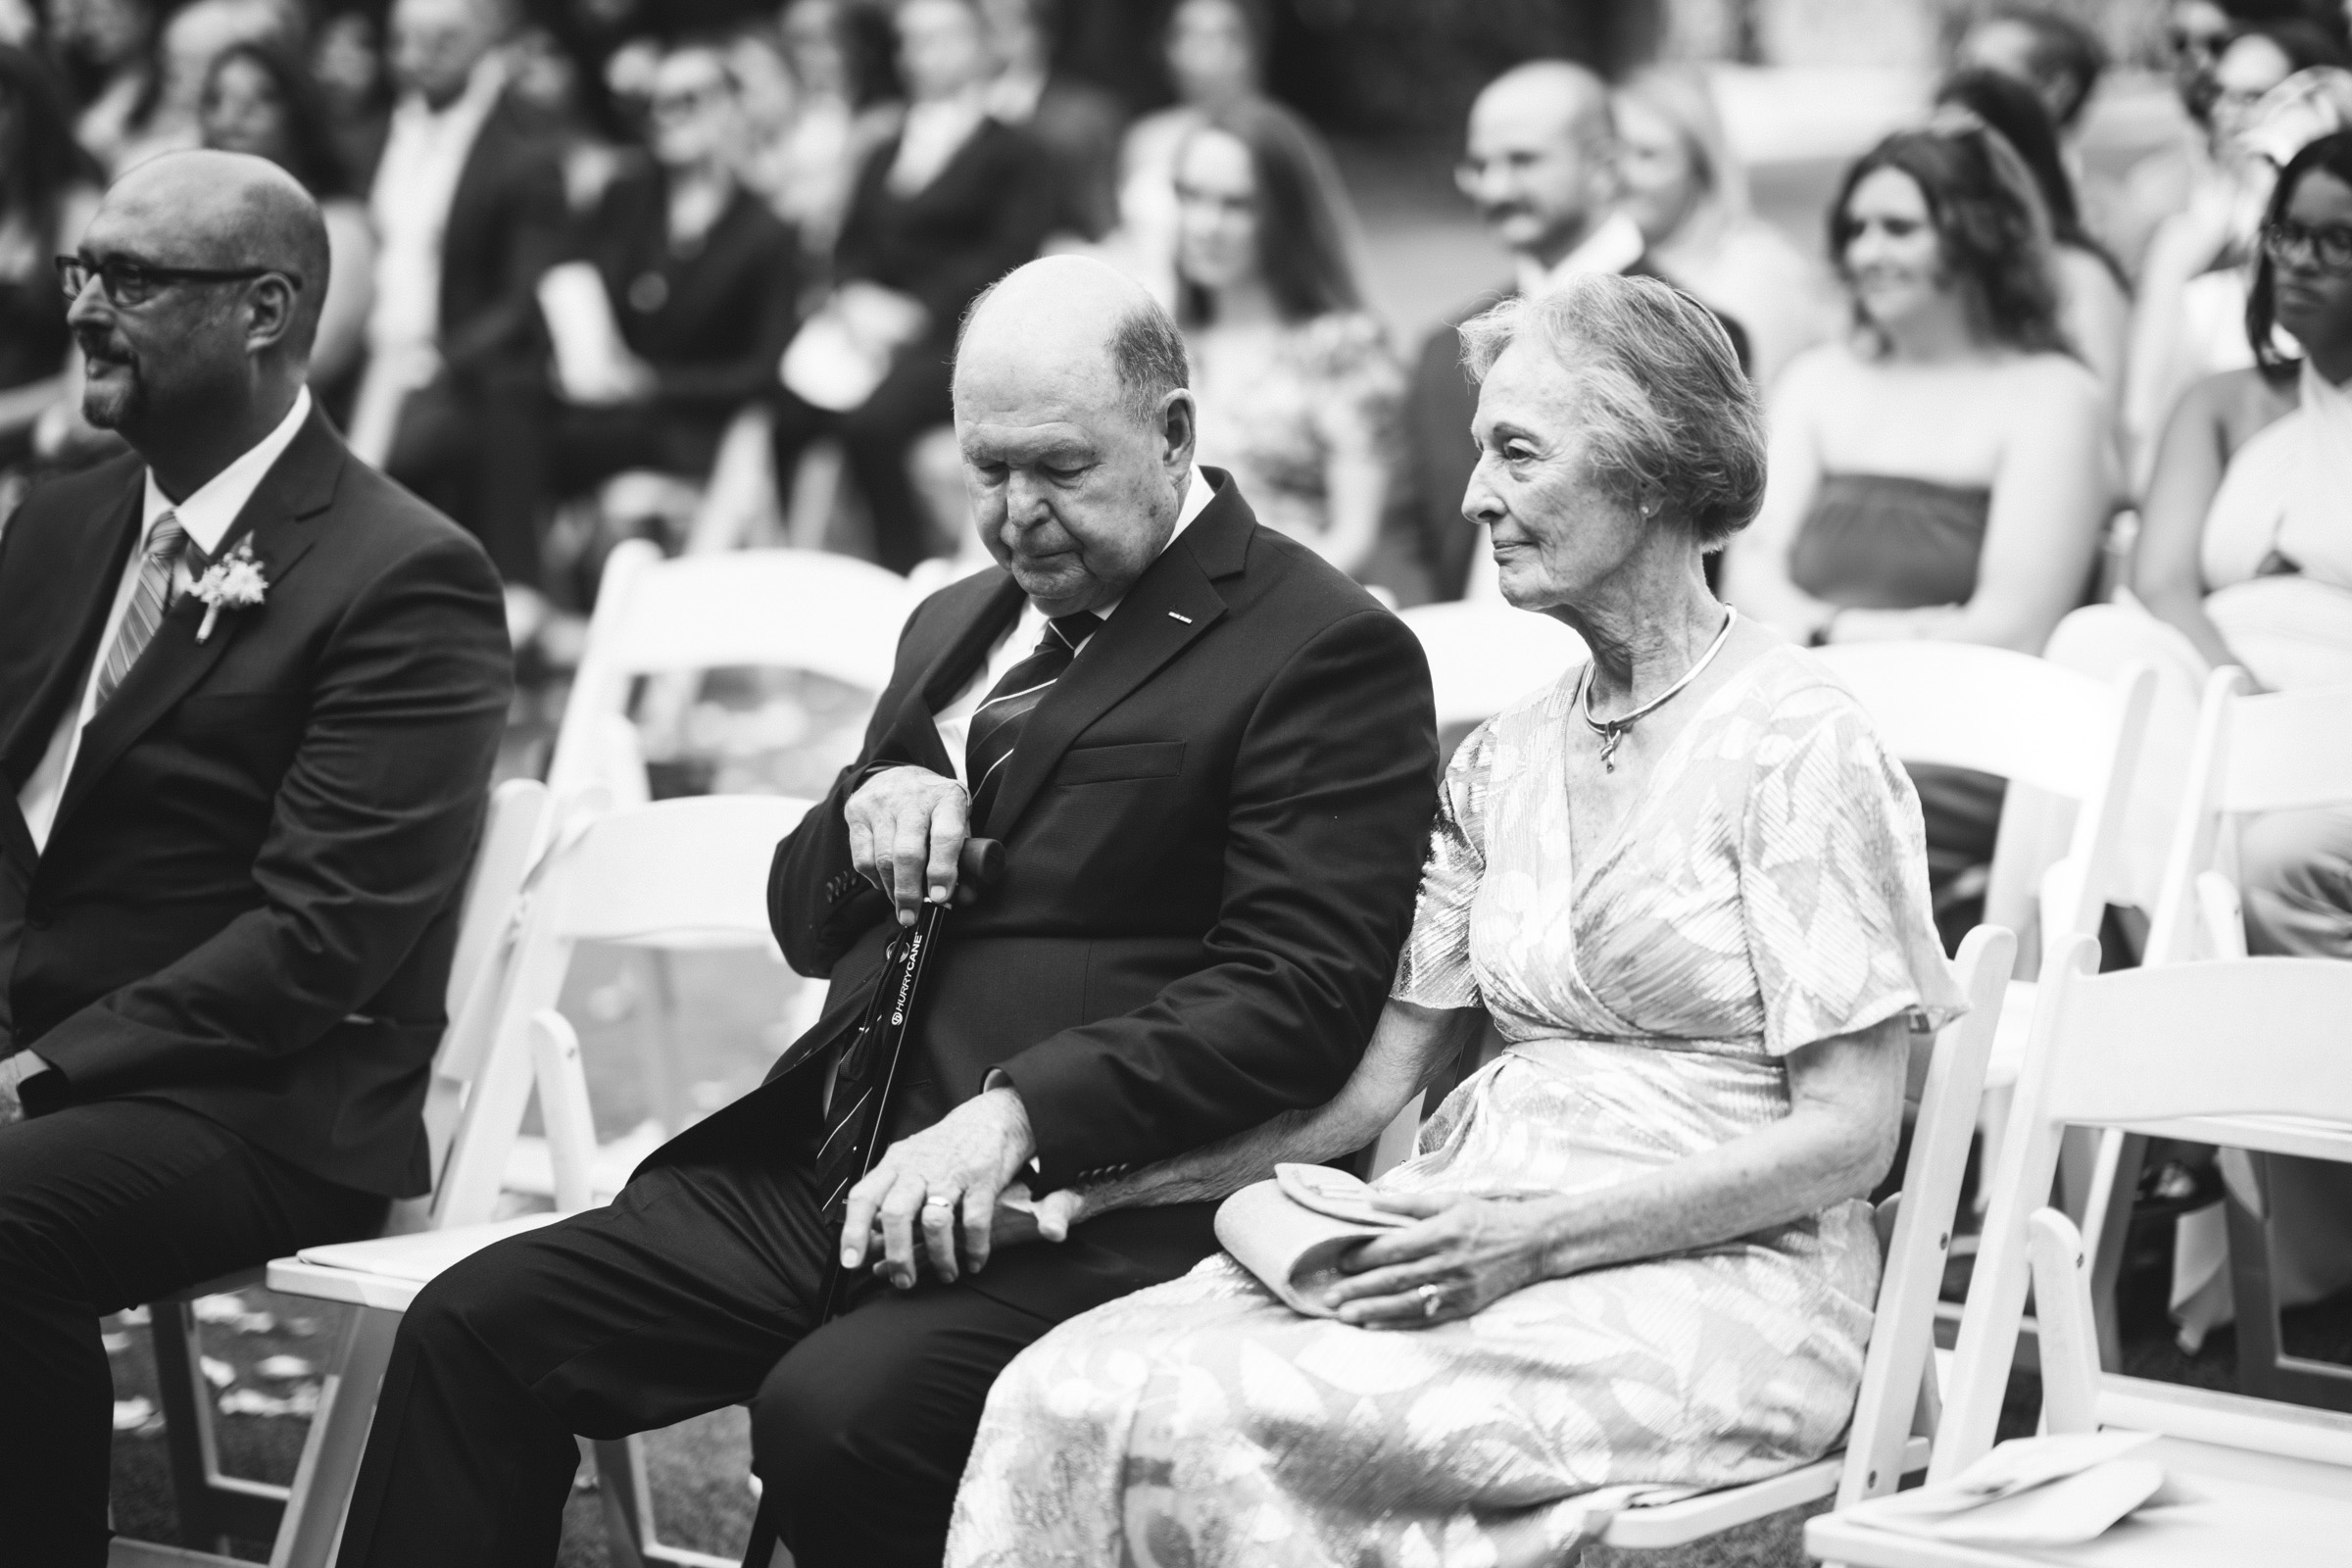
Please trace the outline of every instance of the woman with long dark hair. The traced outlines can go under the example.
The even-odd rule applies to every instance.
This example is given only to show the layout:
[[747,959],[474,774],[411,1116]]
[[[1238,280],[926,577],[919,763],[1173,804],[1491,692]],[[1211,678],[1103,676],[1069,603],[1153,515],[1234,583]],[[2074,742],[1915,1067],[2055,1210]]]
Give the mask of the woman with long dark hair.
[[199,106],[199,124],[205,147],[265,157],[292,173],[321,206],[330,244],[330,275],[310,366],[313,384],[335,406],[334,392],[347,391],[363,351],[366,323],[372,297],[374,243],[366,204],[357,197],[329,127],[328,115],[315,80],[298,57],[272,42],[249,41],[230,45],[214,60],[204,79]]
[[72,122],[54,80],[38,59],[20,49],[0,46],[0,521],[13,510],[42,417],[69,396],[72,341],[52,258],[72,249],[99,198],[99,171],[74,140]]
[[[1811,643],[1934,638],[2038,652],[2064,613],[2082,602],[2114,494],[2105,396],[2065,339],[2046,215],[2014,149],[1975,117],[1947,112],[1936,123],[1889,136],[1848,171],[1830,215],[1831,253],[1854,302],[1852,335],[1798,357],[1777,387],[1769,493],[1755,528],[1733,545],[1726,595],[1742,610]],[[1990,775],[1915,769],[1927,816],[1929,849],[1948,932],[1966,928],[1974,867],[1987,864],[2002,793]]]
[[2008,75],[1982,69],[1959,72],[1939,88],[1936,101],[1974,114],[2008,141],[2033,178],[2049,221],[2052,255],[2060,288],[2060,320],[2071,346],[2097,375],[2113,407],[2121,395],[2130,321],[2130,297],[2122,268],[2084,226],[2073,178],[2067,172],[2056,129],[2039,96],[2029,86]]
[[1311,131],[1279,106],[1248,100],[1209,115],[1177,152],[1176,315],[1194,358],[1201,460],[1233,470],[1261,520],[1310,544],[1344,570],[1357,570],[1373,547],[1390,483],[1389,436],[1404,381],[1379,322],[1364,311],[1348,244],[1348,220],[1337,180]]

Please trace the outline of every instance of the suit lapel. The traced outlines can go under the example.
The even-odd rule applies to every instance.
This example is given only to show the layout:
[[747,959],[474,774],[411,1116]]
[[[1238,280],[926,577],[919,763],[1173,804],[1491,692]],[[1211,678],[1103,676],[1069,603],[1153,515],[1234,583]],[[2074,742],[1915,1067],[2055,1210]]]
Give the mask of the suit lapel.
[[330,505],[345,450],[316,411],[286,452],[269,471],[220,544],[222,558],[248,539],[267,585],[261,606],[221,612],[208,639],[196,640],[207,608],[192,595],[183,595],[167,612],[150,643],[86,728],[52,829],[53,840],[93,786],[124,750],[187,694],[211,670],[247,623],[268,612],[270,597],[282,593],[284,581],[317,539],[317,529],[307,520]]
[[1203,470],[1203,480],[1215,484],[1219,495],[1148,570],[1027,718],[1005,769],[1004,785],[979,828],[1000,839],[1009,834],[1072,743],[1097,719],[1179,654],[1226,613],[1227,606],[1212,580],[1241,570],[1254,519],[1227,476]]
[[0,687],[28,692],[28,699],[16,710],[8,734],[0,739],[0,772],[7,780],[7,809],[0,816],[0,851],[28,871],[37,863],[38,852],[16,799],[17,792],[38,765],[69,707],[77,705],[126,560],[139,532],[145,468],[134,465],[124,493],[109,506],[103,523],[87,531],[87,546],[74,554],[60,582],[43,588],[44,597],[53,590],[69,609],[70,636],[28,637],[0,668]]

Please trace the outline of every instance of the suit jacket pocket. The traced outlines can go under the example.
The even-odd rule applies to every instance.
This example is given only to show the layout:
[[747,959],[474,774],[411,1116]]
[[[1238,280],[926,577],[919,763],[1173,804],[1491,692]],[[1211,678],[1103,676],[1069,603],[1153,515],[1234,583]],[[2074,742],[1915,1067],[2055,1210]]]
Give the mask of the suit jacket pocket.
[[1053,778],[1057,786],[1172,776],[1180,771],[1187,742],[1169,741],[1074,748],[1064,754]]

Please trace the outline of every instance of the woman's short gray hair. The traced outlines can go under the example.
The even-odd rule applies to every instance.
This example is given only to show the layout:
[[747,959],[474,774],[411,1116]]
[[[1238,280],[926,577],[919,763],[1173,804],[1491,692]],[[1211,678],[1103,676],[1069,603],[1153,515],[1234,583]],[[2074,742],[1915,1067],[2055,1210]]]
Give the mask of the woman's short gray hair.
[[1631,502],[1649,492],[1663,498],[1662,517],[1692,535],[1702,549],[1715,550],[1753,518],[1762,502],[1766,470],[1764,421],[1759,400],[1721,322],[1703,306],[1662,280],[1612,274],[1584,274],[1538,298],[1512,298],[1462,326],[1465,366],[1481,381],[1505,349],[1525,334],[1536,334],[1568,370],[1578,387],[1578,410],[1596,480]]

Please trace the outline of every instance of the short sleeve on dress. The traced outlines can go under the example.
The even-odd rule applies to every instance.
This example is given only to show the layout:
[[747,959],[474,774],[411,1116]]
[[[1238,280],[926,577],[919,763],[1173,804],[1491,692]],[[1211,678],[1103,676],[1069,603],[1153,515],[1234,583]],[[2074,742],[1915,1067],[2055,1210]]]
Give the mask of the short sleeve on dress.
[[1746,938],[1763,1004],[1765,1049],[1775,1056],[1909,1012],[1915,1026],[1937,1028],[1968,1006],[1932,921],[1922,814],[1908,775],[1885,750],[1851,695],[1830,684],[1806,685],[1781,700],[1757,748],[1740,844],[1740,890]]
[[1411,929],[1400,955],[1391,998],[1432,1008],[1461,1008],[1482,1004],[1470,956],[1470,916],[1486,865],[1484,820],[1494,726],[1491,720],[1475,729],[1456,750],[1440,791]]

